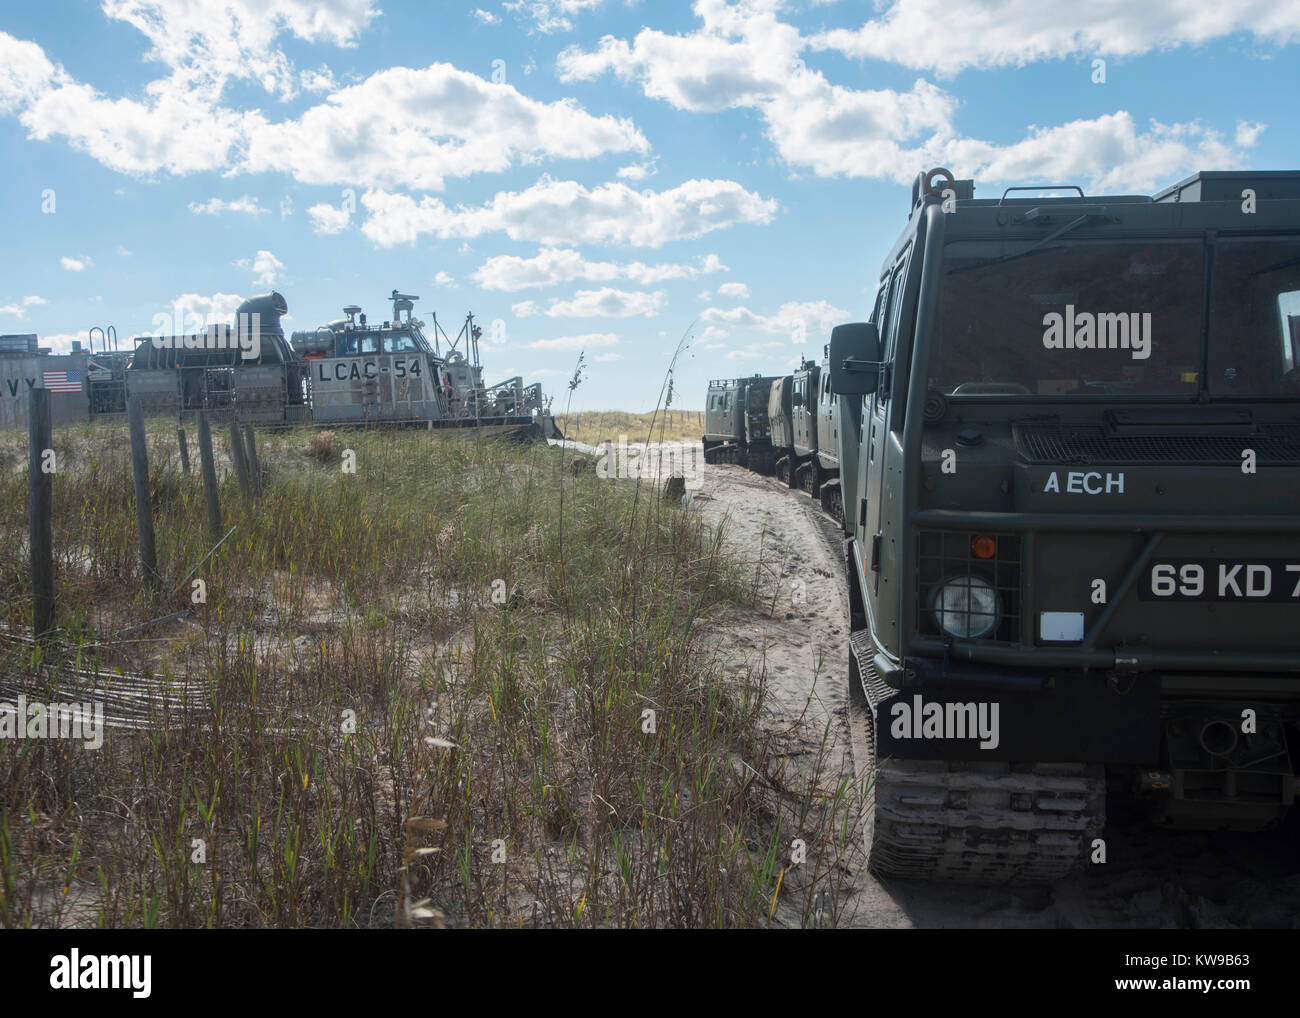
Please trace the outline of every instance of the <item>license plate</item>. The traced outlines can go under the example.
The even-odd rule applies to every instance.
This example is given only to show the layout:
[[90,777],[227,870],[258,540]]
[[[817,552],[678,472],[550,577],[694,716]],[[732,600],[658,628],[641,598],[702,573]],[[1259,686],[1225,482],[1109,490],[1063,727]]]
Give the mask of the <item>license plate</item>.
[[1248,559],[1167,559],[1154,562],[1146,567],[1139,588],[1139,598],[1146,601],[1269,602],[1300,602],[1300,560],[1252,558]]

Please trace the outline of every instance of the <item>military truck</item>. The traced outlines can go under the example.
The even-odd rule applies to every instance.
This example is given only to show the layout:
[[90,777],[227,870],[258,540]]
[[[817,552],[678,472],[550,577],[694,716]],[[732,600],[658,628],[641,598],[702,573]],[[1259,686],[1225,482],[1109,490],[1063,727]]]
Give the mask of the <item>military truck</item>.
[[761,473],[771,473],[775,460],[771,439],[768,409],[772,383],[777,377],[756,374],[749,378],[710,380],[706,399],[705,432],[702,438],[705,460],[709,463],[736,463]]
[[884,263],[869,320],[834,328],[830,346],[830,384],[841,403],[857,402],[861,417],[841,414],[840,458],[846,515],[846,568],[851,616],[850,685],[865,703],[877,769],[866,834],[870,868],[880,875],[977,882],[1046,881],[1107,858],[1103,835],[1106,785],[1135,794],[1158,823],[1201,829],[1259,830],[1279,823],[1294,803],[1300,691],[1300,172],[1202,172],[1155,195],[1085,196],[1081,188],[1010,188],[997,198],[974,198],[974,183],[937,168],[915,179],[908,223]]
[[815,492],[810,486],[809,461],[816,451],[816,380],[819,370],[815,361],[803,360],[795,372],[773,382],[770,390],[768,414],[775,457],[774,474],[791,488],[802,486],[815,496]]

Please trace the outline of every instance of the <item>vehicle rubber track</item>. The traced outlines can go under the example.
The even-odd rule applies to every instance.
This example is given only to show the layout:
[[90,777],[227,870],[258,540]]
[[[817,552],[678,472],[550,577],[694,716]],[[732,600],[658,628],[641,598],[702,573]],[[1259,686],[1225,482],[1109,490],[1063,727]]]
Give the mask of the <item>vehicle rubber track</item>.
[[[869,868],[879,877],[989,885],[1013,882],[1051,883],[1064,877],[1082,865],[1105,824],[1105,779],[1103,766],[1072,763],[1021,763],[887,760],[875,766],[873,715],[858,681],[857,668],[852,665],[850,714],[856,768],[860,782],[869,779],[864,830]],[[866,633],[856,633],[853,641],[860,644]]]
[[731,464],[746,465],[746,458],[744,450],[737,443],[725,443],[707,449],[704,454],[705,462],[712,464]]

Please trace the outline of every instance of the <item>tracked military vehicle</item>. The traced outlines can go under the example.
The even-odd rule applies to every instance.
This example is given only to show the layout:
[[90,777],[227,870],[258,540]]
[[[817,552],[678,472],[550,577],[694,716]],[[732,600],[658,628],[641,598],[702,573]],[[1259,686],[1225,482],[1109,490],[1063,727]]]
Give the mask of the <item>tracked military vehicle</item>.
[[777,378],[755,374],[751,377],[710,381],[706,398],[705,431],[702,439],[705,459],[707,463],[736,463],[762,473],[771,473],[775,462],[768,412],[772,384]]
[[799,371],[773,381],[770,385],[768,415],[773,449],[775,477],[792,489],[797,486],[796,473],[798,468],[808,454],[801,456],[795,450],[796,413],[801,409],[797,383],[810,367],[815,370],[813,362],[802,362]]
[[829,355],[830,384],[841,404],[856,402],[861,415],[841,414],[840,459],[846,516],[846,567],[852,622],[849,683],[867,705],[877,770],[867,825],[868,864],[880,875],[977,882],[1055,879],[1084,863],[1101,861],[1107,781],[1145,801],[1155,822],[1192,828],[1258,830],[1278,823],[1293,806],[1300,709],[1300,172],[1202,173],[1155,195],[1085,196],[1081,188],[1010,189],[999,197],[975,199],[973,183],[939,169],[916,178],[907,225],[885,260],[869,321],[834,328]]

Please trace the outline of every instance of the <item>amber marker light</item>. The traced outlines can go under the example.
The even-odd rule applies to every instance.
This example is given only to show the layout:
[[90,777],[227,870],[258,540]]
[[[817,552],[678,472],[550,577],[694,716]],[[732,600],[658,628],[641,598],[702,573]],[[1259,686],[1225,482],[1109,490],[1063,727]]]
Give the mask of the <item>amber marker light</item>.
[[985,560],[994,558],[996,551],[996,539],[990,535],[975,535],[971,541],[971,550],[974,557]]

